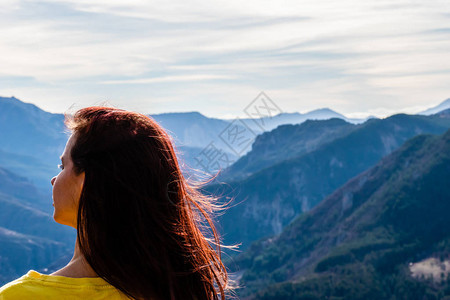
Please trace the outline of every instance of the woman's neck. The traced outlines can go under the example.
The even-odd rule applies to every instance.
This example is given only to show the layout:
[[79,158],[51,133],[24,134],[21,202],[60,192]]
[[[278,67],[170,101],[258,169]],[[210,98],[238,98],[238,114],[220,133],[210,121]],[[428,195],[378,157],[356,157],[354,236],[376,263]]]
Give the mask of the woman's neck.
[[64,267],[49,275],[55,275],[75,278],[88,277],[98,277],[98,276],[88,263],[82,254],[80,250],[78,242],[78,237],[75,244],[74,252],[73,256],[70,262]]

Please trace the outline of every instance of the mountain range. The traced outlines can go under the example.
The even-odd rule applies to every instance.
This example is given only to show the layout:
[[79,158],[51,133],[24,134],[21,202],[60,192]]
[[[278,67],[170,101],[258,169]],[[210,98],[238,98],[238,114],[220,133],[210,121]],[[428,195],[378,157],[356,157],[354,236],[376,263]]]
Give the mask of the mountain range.
[[[392,220],[406,218],[393,209],[391,219],[385,219],[390,235],[384,235],[384,225],[376,217],[371,224],[375,231],[369,231],[362,227],[352,227],[348,220],[337,214],[340,204],[342,215],[349,216],[365,199],[371,203],[377,203],[375,184],[365,185],[381,173],[371,173],[378,165],[378,170],[391,170],[393,175],[380,176],[376,183],[383,185],[383,195],[402,195],[408,199],[410,195],[403,185],[393,180],[399,176],[434,195],[428,183],[434,176],[443,176],[435,181],[439,190],[446,178],[445,170],[428,174],[445,154],[448,133],[440,137],[426,136],[421,134],[442,134],[450,128],[450,109],[431,115],[414,115],[398,114],[385,119],[351,120],[328,109],[320,109],[306,114],[284,113],[260,121],[267,126],[261,129],[252,119],[223,120],[206,117],[196,112],[149,115],[172,135],[180,164],[187,177],[196,165],[198,156],[213,144],[220,152],[232,157],[232,164],[224,166],[216,166],[211,171],[221,170],[216,180],[205,188],[205,192],[235,198],[234,205],[218,218],[218,225],[226,243],[242,243],[241,253],[228,258],[225,264],[238,270],[241,282],[247,286],[241,295],[245,297],[267,299],[298,299],[299,295],[316,299],[353,295],[355,300],[366,292],[384,298],[378,291],[367,291],[372,279],[376,286],[386,287],[384,275],[395,285],[394,291],[407,287],[414,291],[421,290],[423,295],[440,295],[441,290],[392,270],[387,265],[392,262],[406,273],[403,262],[396,255],[406,258],[402,244],[391,249],[382,242],[398,243],[397,235],[403,237],[402,228],[393,226]],[[63,114],[51,114],[15,98],[0,98],[0,285],[23,274],[31,268],[46,273],[64,266],[70,259],[76,234],[72,228],[56,224],[52,217],[50,178],[58,173],[56,166],[68,136],[63,127]],[[424,265],[436,264],[436,259],[442,260],[439,265],[445,266],[448,241],[440,234],[435,240],[427,240],[434,249],[419,248],[425,243],[421,240],[411,249],[411,272],[420,273]],[[223,139],[232,125],[238,130],[251,130],[253,142],[239,154]],[[447,208],[431,201],[439,211],[420,207],[427,215],[426,222],[432,222],[435,215],[438,226],[447,226],[439,214]],[[352,285],[358,278],[342,276],[360,270],[364,273],[360,285]],[[396,164],[399,153],[404,157],[412,155],[403,169]],[[379,251],[392,251],[393,260],[378,259]],[[367,253],[357,247],[360,243],[370,253],[375,252],[373,269]],[[351,192],[341,195],[342,201],[330,200],[339,191],[346,188]],[[364,174],[374,174],[365,181],[361,179],[356,186],[349,184]],[[354,235],[346,236],[341,230],[336,233],[335,228],[351,228]],[[297,231],[291,231],[293,224],[300,224]],[[386,189],[392,183],[397,189]],[[299,280],[308,284],[298,285]],[[403,207],[403,202],[394,207]],[[359,221],[354,215],[351,220]]]
[[[59,157],[63,150],[69,134],[63,125],[64,115],[45,112],[33,104],[24,102],[14,97],[0,97],[0,165],[27,178],[40,189],[47,192],[50,190],[49,179],[58,173]],[[197,172],[211,174],[229,166],[240,157],[251,150],[251,142],[265,130],[254,125],[254,120],[245,120],[234,123],[230,120],[224,120],[213,118],[209,118],[197,112],[188,112],[184,113],[166,113],[149,115],[163,127],[172,136],[176,149],[179,154],[180,162],[185,173],[197,178]],[[345,117],[330,110],[324,109],[305,114],[293,114],[291,118],[288,114],[282,114],[271,120],[264,120],[270,125],[267,130],[271,130],[273,126],[288,122],[298,122],[311,118],[329,118],[333,116]],[[250,140],[248,146],[238,150],[230,144],[227,130],[231,129],[246,132]],[[202,162],[202,154],[211,150],[213,146],[223,153],[228,159],[222,164],[212,163],[207,166]]]
[[[446,299],[450,296],[450,271],[444,267],[450,262],[450,189],[450,130],[440,136],[420,135],[409,140],[399,149],[384,158],[373,167],[353,178],[326,198],[310,212],[300,215],[279,234],[263,238],[252,244],[247,251],[237,256],[232,265],[241,274],[240,284],[246,287],[239,292],[241,299]],[[436,264],[435,269],[429,264],[430,260]]]
[[[382,158],[398,148],[407,140],[419,134],[427,133],[434,134],[441,134],[450,128],[450,119],[441,115],[426,116],[400,114],[384,119],[372,119],[360,125],[351,125],[341,120],[313,121],[303,123],[287,130],[286,126],[281,126],[260,138],[269,141],[254,155],[253,151],[241,158],[243,165],[238,161],[230,168],[236,170],[238,180],[233,180],[233,174],[227,173],[227,181],[219,180],[203,188],[206,193],[234,199],[226,213],[217,218],[224,236],[224,242],[228,244],[242,243],[240,248],[243,252],[251,242],[265,236],[277,234],[301,213],[309,211],[328,195],[355,176],[373,166]],[[311,143],[310,151],[297,147],[299,156],[289,157],[286,153],[294,153],[298,141],[304,145]],[[257,166],[254,173],[242,172],[242,165],[246,166],[247,161],[251,161],[251,166]],[[276,142],[285,140],[284,144]],[[275,163],[270,166],[270,160]],[[321,135],[327,138],[321,139]]]

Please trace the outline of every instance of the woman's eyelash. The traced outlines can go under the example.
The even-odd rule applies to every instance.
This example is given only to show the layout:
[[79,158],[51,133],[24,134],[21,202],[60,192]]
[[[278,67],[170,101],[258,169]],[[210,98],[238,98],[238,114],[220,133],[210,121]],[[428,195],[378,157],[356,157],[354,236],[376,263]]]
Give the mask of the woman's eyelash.
[[58,169],[59,167],[62,171],[64,168],[64,166],[62,164],[58,164]]

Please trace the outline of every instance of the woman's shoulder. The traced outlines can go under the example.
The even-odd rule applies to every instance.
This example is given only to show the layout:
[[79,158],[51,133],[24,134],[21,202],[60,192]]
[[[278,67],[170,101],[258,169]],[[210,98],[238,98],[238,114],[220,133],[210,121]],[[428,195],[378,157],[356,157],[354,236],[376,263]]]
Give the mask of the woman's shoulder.
[[93,299],[128,299],[113,286],[100,277],[92,278],[72,278],[61,276],[50,275],[42,274],[31,269],[28,273],[6,284],[0,288],[0,300],[33,299],[63,299],[82,299],[86,298]]

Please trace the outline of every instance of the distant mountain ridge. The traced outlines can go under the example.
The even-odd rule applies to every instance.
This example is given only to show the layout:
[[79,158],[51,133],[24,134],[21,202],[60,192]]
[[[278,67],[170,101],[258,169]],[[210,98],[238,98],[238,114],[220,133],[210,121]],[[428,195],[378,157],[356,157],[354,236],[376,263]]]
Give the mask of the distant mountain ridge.
[[428,109],[419,113],[419,114],[424,115],[429,115],[436,114],[442,111],[450,108],[450,98],[447,99],[438,105],[434,107]]
[[[59,157],[65,145],[68,135],[63,123],[64,118],[63,114],[54,114],[46,112],[31,103],[25,103],[14,97],[0,97],[0,164],[18,174],[23,174],[42,190],[50,191],[49,179],[58,172],[56,166],[59,162]],[[168,131],[173,138],[175,144],[180,151],[180,160],[184,165],[186,172],[196,172],[192,169],[214,173],[220,168],[225,168],[251,150],[251,145],[237,152],[227,139],[228,134],[226,130],[231,128],[230,122],[236,120],[225,120],[207,117],[198,112],[188,112],[186,113],[166,113],[149,115]],[[270,130],[282,124],[303,122],[309,118],[318,119],[337,117],[342,118],[346,117],[329,109],[319,109],[306,114],[292,113],[285,113],[262,120],[267,128],[261,128],[251,119],[241,119],[236,123],[238,130],[246,132],[253,131],[248,135],[254,139],[265,130]],[[203,164],[199,163],[202,159],[202,151],[208,151],[211,144],[227,155],[229,163],[216,164],[212,163],[206,171]]]
[[327,120],[308,120],[300,124],[294,125],[289,124],[281,125],[272,131],[263,133],[258,136],[252,146],[252,150],[238,160],[232,165],[221,172],[218,177],[217,181],[231,181],[242,180],[256,172],[282,161],[308,153],[313,151],[332,140],[345,135],[355,128],[355,125],[348,123],[341,119],[334,118]]
[[60,163],[59,157],[62,153],[68,136],[65,132],[63,121],[65,117],[61,114],[53,114],[43,111],[33,104],[25,103],[15,98],[6,98],[0,97],[0,161],[1,165],[23,176],[28,178],[36,184],[43,190],[50,190],[50,178],[58,173],[57,164]]
[[[261,127],[264,128],[264,131],[270,131],[281,125],[291,124],[293,125],[300,124],[308,120],[326,120],[336,118],[344,120],[350,123],[357,124],[365,122],[368,118],[361,119],[349,118],[343,115],[328,108],[321,108],[310,111],[306,113],[292,112],[291,113],[283,112],[273,116],[266,116],[259,119],[257,125],[254,120],[250,118],[239,118],[243,121],[251,128],[255,130],[261,129]],[[228,121],[232,121],[234,119],[227,119]]]
[[[49,158],[44,155],[59,155],[64,146],[62,143],[68,137],[64,135],[63,114],[52,114],[44,111],[32,104],[23,102],[15,98],[6,98],[0,97],[0,128],[1,148],[5,151],[17,154],[30,155],[29,148],[34,149],[39,153],[30,153],[34,156],[40,157],[43,161]],[[47,146],[42,144],[43,141],[48,142]]]
[[[51,177],[58,171],[55,166],[59,163],[58,157],[61,153],[67,139],[67,135],[63,123],[64,116],[60,114],[54,114],[43,111],[33,104],[23,102],[14,97],[0,97],[0,164],[17,173],[24,174],[40,187],[49,190],[48,180],[43,177]],[[233,148],[224,141],[224,132],[234,119],[226,120],[207,117],[198,112],[188,112],[184,113],[166,113],[149,115],[166,129],[173,137],[175,143],[185,155],[182,160],[187,163],[186,170],[190,168],[204,169],[198,162],[202,153],[211,143],[228,156],[230,162],[234,162],[251,150],[251,146],[247,147],[243,152],[235,153]],[[248,127],[254,132],[250,135],[256,139],[259,134],[269,131],[281,125],[292,124],[299,124],[307,120],[322,120],[334,118],[338,118],[354,124],[360,124],[367,119],[350,119],[328,108],[321,108],[303,114],[299,113],[281,113],[275,116],[261,118],[259,124],[264,124],[263,128],[257,125],[253,119],[240,118],[238,125],[239,130],[249,131],[244,126]],[[35,166],[32,170],[27,170],[27,166],[20,162],[28,161]],[[226,168],[230,164],[224,164],[218,167]],[[219,170],[213,167],[211,173]]]

